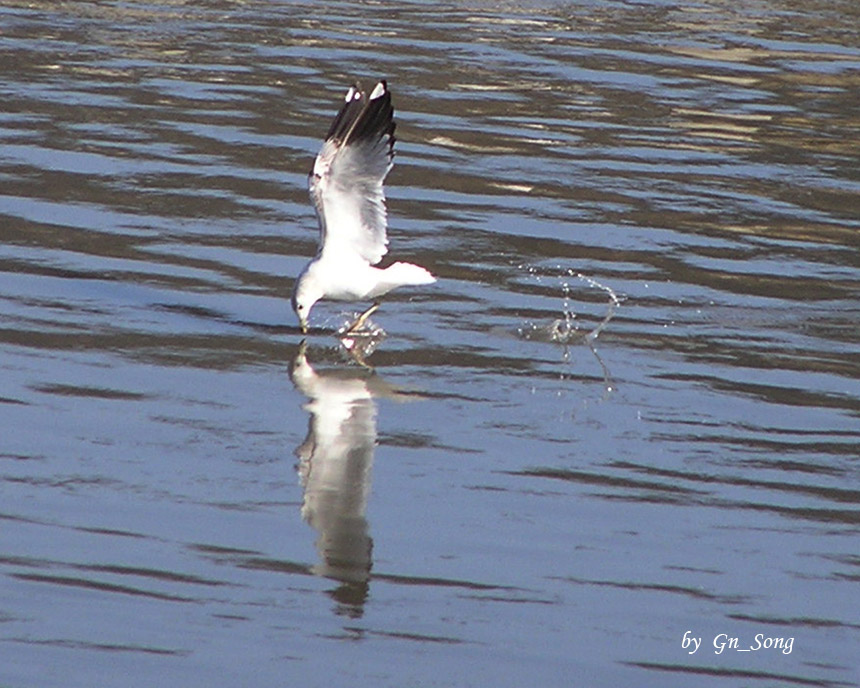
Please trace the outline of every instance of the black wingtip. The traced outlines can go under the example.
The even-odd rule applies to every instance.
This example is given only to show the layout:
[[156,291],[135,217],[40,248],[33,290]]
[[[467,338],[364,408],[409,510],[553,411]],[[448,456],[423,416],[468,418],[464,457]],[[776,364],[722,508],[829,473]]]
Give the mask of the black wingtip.
[[389,136],[389,145],[393,151],[395,123],[393,119],[393,109],[390,92],[386,80],[380,79],[368,96],[356,82],[347,92],[344,103],[331,125],[325,140],[335,140],[342,145],[369,140],[379,140],[385,136]]

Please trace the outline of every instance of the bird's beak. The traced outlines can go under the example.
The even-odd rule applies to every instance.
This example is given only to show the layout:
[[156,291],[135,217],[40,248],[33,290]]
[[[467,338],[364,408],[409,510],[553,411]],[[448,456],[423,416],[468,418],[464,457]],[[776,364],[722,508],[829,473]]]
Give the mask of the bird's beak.
[[308,333],[308,326],[306,321],[304,320],[300,320],[300,324],[303,335]]

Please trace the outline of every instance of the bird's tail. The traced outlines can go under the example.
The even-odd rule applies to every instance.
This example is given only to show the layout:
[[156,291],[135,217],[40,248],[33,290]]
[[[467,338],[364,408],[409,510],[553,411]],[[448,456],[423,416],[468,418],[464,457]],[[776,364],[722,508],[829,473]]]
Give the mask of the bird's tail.
[[424,268],[413,264],[401,262],[396,262],[384,270],[386,280],[394,286],[430,284],[436,282],[436,278],[428,271]]

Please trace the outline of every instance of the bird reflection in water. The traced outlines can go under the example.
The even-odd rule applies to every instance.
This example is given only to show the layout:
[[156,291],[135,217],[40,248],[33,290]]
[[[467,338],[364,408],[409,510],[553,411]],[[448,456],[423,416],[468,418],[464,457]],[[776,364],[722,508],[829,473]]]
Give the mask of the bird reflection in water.
[[367,368],[351,367],[315,370],[307,358],[307,347],[303,341],[292,365],[291,378],[296,388],[310,400],[303,406],[310,414],[308,435],[296,451],[299,475],[303,491],[302,517],[319,534],[315,544],[321,561],[311,569],[316,574],[342,583],[330,594],[341,605],[337,612],[360,617],[368,594],[373,545],[365,513],[371,484],[371,471],[377,438],[375,397],[405,398]]

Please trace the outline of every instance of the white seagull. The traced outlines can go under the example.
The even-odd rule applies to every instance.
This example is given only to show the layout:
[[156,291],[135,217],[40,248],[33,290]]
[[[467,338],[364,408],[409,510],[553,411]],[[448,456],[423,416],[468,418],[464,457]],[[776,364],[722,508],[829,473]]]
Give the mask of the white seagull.
[[395,130],[391,97],[386,81],[377,82],[368,98],[357,83],[347,91],[344,104],[335,118],[309,175],[309,191],[318,216],[320,231],[320,246],[316,256],[303,270],[296,281],[292,295],[292,306],[299,320],[303,332],[307,333],[309,312],[316,302],[324,298],[343,301],[373,301],[372,305],[357,318],[344,334],[350,334],[360,329],[366,320],[379,306],[378,298],[398,286],[430,284],[436,281],[429,271],[415,264],[396,262],[384,269],[375,267],[387,252],[386,215],[383,181],[393,165]]

